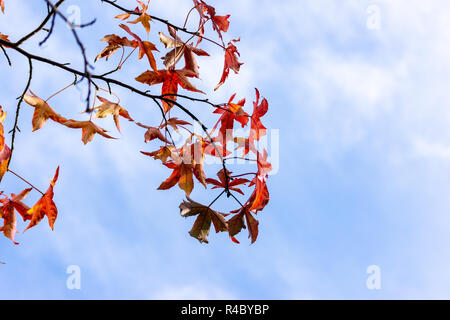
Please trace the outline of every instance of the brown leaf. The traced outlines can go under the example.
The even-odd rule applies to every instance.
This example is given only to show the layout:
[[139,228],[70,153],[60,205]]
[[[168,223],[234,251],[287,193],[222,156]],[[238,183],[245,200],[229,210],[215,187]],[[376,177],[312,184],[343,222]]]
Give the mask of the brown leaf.
[[125,47],[131,47],[135,48],[138,47],[138,42],[134,40],[129,40],[128,38],[124,37],[120,37],[114,34],[109,34],[111,35],[107,35],[101,40],[108,43],[107,47],[99,54],[95,58],[94,62],[101,58],[106,57],[106,60],[119,49]]
[[157,128],[144,125],[138,122],[139,123],[135,123],[139,126],[147,129],[147,130],[144,136],[145,142],[146,143],[155,139],[158,139],[166,143],[170,144],[170,141],[166,139],[159,129]]
[[176,31],[170,26],[167,27],[172,38],[168,37],[162,32],[159,33],[160,41],[164,44],[166,48],[174,48],[170,51],[163,58],[165,67],[174,69],[176,64],[184,55],[185,61],[185,69],[193,72],[195,77],[199,77],[198,67],[197,63],[195,59],[195,55],[204,56],[210,56],[207,52],[201,49],[195,47],[191,44],[184,43],[176,34]]
[[223,214],[213,210],[210,208],[194,201],[187,197],[187,201],[182,202],[179,207],[181,216],[186,217],[198,215],[190,232],[188,233],[192,236],[202,242],[208,243],[208,236],[210,231],[211,223],[212,222],[216,231],[216,233],[226,231],[228,230],[228,226]]
[[184,126],[185,125],[192,125],[192,124],[186,121],[178,119],[179,118],[174,117],[167,120],[167,123],[164,124],[160,127],[163,127],[167,125],[170,125],[174,130],[178,132],[178,125]]
[[249,233],[249,238],[251,238],[252,245],[257,239],[259,222],[255,219],[250,211],[245,207],[240,208],[242,209],[237,210],[237,214],[227,221],[229,234],[233,241],[239,243],[234,237],[236,235],[246,228],[244,221],[244,217]]

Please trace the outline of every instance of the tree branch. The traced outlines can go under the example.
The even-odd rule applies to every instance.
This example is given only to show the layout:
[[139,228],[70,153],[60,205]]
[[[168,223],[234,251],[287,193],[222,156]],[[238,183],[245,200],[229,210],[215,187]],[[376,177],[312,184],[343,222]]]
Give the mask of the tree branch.
[[[173,104],[188,115],[199,124],[210,140],[221,161],[226,177],[226,187],[225,189],[229,198],[230,194],[228,183],[229,178],[227,172],[225,161],[221,153],[209,133],[207,128],[194,114],[181,104],[178,102],[160,95],[153,95],[138,89],[128,84],[112,78],[108,78],[101,75],[88,74],[91,79],[97,79],[105,82],[109,85],[111,83],[153,100],[157,99],[164,102]],[[25,56],[30,60],[34,60],[42,62],[59,68],[82,77],[88,77],[86,70],[83,72],[58,62],[39,56],[32,54],[17,46],[16,44],[0,39],[0,45],[5,45]],[[198,99],[187,96],[181,95],[181,97],[194,101],[212,104],[206,99]],[[29,81],[31,81],[30,77]]]
[[[226,50],[225,46],[213,40],[202,35],[197,31],[191,31],[189,30],[185,27],[180,27],[169,22],[168,20],[160,18],[156,16],[149,15],[149,17],[153,20],[158,21],[171,27],[175,29],[191,35],[199,37],[204,40],[208,41],[220,47],[225,50]],[[101,0],[99,1],[104,2],[122,11],[131,15],[140,15],[140,13],[133,12],[135,11],[133,10],[129,10],[117,4],[116,5],[116,0]]]
[[[45,25],[49,20],[56,12],[53,8],[48,14],[46,17],[38,27],[28,34],[26,35],[16,42],[16,45],[20,45],[27,40],[36,34],[43,29]],[[58,8],[65,0],[59,0],[54,6],[54,8]]]
[[12,131],[11,146],[11,152],[10,157],[8,161],[7,168],[9,168],[9,165],[11,161],[13,155],[14,147],[16,132],[18,128],[18,122],[20,111],[20,109],[24,96],[28,90],[30,86],[32,78],[33,69],[32,60],[29,56],[28,58],[29,66],[29,74],[27,83],[23,92],[19,99],[16,109],[15,119],[14,124]]

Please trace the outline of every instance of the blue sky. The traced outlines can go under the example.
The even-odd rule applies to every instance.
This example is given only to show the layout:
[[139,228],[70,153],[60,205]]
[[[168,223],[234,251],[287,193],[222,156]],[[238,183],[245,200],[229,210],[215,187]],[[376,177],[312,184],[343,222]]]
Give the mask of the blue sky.
[[[39,131],[31,133],[32,108],[23,105],[15,154],[11,167],[44,189],[58,164],[61,168],[60,179],[55,188],[55,197],[60,213],[53,232],[44,223],[16,237],[20,245],[14,246],[7,238],[0,238],[0,260],[8,262],[0,267],[0,298],[63,299],[157,299],[161,298],[312,299],[450,298],[450,255],[448,250],[450,221],[450,132],[449,85],[450,81],[448,1],[387,0],[359,1],[304,0],[300,1],[232,0],[224,2],[210,1],[220,14],[231,13],[231,26],[226,39],[241,37],[239,48],[244,64],[239,75],[233,75],[217,93],[212,90],[220,77],[223,55],[219,50],[206,46],[212,57],[199,59],[201,78],[196,84],[219,102],[226,101],[233,92],[252,101],[256,86],[269,101],[270,107],[264,121],[267,127],[279,130],[279,171],[268,180],[272,200],[260,216],[260,238],[251,246],[243,233],[240,245],[232,244],[226,236],[211,234],[209,245],[201,245],[187,234],[193,221],[180,218],[178,207],[184,195],[177,187],[165,192],[155,189],[170,173],[158,163],[139,155],[138,150],[151,150],[154,146],[144,145],[141,129],[123,121],[121,139],[108,142],[97,137],[85,147],[80,140],[80,133],[48,123]],[[119,11],[90,1],[79,6],[83,23],[98,16],[98,23],[80,33],[92,58],[105,47],[99,40],[107,33],[124,34],[112,19]],[[0,31],[15,40],[39,23],[45,12],[38,1],[6,0],[6,15],[0,17]],[[27,74],[26,59],[10,52],[14,66],[11,70],[3,60],[0,64],[1,81],[0,104],[10,113],[5,125],[7,132],[11,127],[16,98],[23,89]],[[59,29],[43,48],[36,47],[44,34],[40,34],[23,46],[28,50],[79,66],[79,53],[67,29],[59,22]],[[69,75],[36,62],[31,89],[46,98],[73,79]],[[117,88],[123,106],[136,118],[159,122],[159,115],[152,103]],[[189,0],[152,0],[150,9],[153,14],[172,19],[181,25],[191,4]],[[82,117],[84,87],[54,97],[51,104],[59,113]],[[144,61],[127,64],[117,77],[130,83],[147,67]],[[381,269],[381,290],[368,290],[366,268],[375,264]],[[81,290],[68,290],[66,268],[77,264],[81,270]],[[2,182],[2,190],[16,191],[26,186],[7,174]],[[195,188],[193,199],[207,202],[211,196]],[[95,72],[108,71],[116,59],[109,63],[97,62]],[[369,28],[374,10],[379,13],[379,28]],[[163,27],[155,22],[149,39],[157,43],[156,34]],[[205,106],[191,105],[206,121],[214,119],[201,110]],[[115,134],[110,118],[100,124]],[[123,6],[134,7],[134,1],[124,1]],[[78,1],[67,1],[66,9]]]

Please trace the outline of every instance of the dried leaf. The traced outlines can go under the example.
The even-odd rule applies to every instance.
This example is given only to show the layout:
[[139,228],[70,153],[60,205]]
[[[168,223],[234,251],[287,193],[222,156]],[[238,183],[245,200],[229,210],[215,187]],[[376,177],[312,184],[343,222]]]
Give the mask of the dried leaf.
[[67,120],[67,121],[62,124],[70,128],[77,129],[82,129],[82,140],[84,144],[86,144],[91,141],[96,133],[99,134],[104,137],[110,139],[117,139],[105,133],[108,131],[95,125],[92,121],[83,121]]
[[228,231],[228,226],[223,214],[213,210],[210,208],[194,201],[187,197],[187,201],[182,202],[179,207],[181,216],[188,217],[198,215],[190,232],[188,233],[192,236],[202,242],[208,243],[208,238],[211,225],[211,221],[213,223],[216,233]]
[[93,109],[96,109],[97,111],[95,115],[96,118],[104,118],[110,115],[113,115],[114,121],[117,128],[120,133],[120,127],[119,116],[121,116],[125,118],[130,121],[134,121],[130,116],[127,110],[121,106],[117,103],[112,102],[106,99],[99,96],[96,97],[103,103]]
[[59,114],[54,111],[46,102],[37,96],[30,90],[31,95],[25,94],[24,97],[24,101],[31,106],[35,108],[34,115],[33,113],[32,123],[33,131],[35,131],[42,128],[46,121],[50,119],[58,123],[63,123],[67,121],[67,119],[63,117]]
[[57,217],[57,212],[58,214],[57,208],[53,200],[54,193],[53,190],[55,184],[58,178],[59,172],[59,166],[56,171],[53,179],[50,183],[49,187],[45,193],[38,201],[28,212],[31,216],[31,220],[25,231],[35,226],[42,220],[44,216],[47,216],[48,221],[51,228],[53,230],[55,221]]

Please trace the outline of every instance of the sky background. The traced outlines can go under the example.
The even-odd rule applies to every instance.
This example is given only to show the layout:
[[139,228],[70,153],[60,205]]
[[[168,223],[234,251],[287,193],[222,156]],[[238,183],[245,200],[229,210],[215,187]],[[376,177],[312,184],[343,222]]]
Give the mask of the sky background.
[[[239,75],[232,74],[220,91],[212,91],[220,78],[224,53],[206,44],[210,57],[199,59],[201,80],[194,80],[195,85],[206,92],[212,101],[225,102],[235,91],[238,97],[246,97],[249,111],[256,86],[269,101],[269,111],[263,121],[268,128],[279,129],[279,146],[268,146],[279,170],[268,179],[271,201],[260,215],[260,234],[257,242],[250,246],[245,231],[240,235],[241,245],[234,245],[226,235],[211,232],[209,245],[201,244],[187,234],[194,220],[180,218],[178,206],[184,195],[178,187],[163,192],[155,189],[171,172],[157,162],[140,155],[139,150],[155,150],[158,144],[144,145],[143,130],[122,119],[122,136],[115,132],[111,118],[99,121],[120,140],[108,141],[97,136],[86,147],[81,143],[79,131],[64,129],[50,122],[37,132],[31,133],[32,108],[23,104],[12,168],[45,190],[57,166],[61,166],[60,178],[55,188],[55,200],[60,212],[53,232],[45,221],[15,238],[21,245],[15,246],[6,238],[0,237],[0,280],[0,299],[313,299],[387,299],[450,298],[450,129],[450,18],[450,3],[445,0],[420,1],[416,0],[375,1],[287,0],[208,1],[216,7],[218,14],[231,14],[231,25],[225,40],[242,37],[238,47],[244,64]],[[107,33],[126,35],[112,18],[121,12],[99,1],[68,1],[61,10],[70,15],[69,5],[80,11],[82,23],[97,18],[95,26],[79,31],[91,60],[105,47],[100,40]],[[0,15],[0,31],[15,41],[38,25],[47,12],[42,1],[6,0],[6,15]],[[6,132],[11,129],[17,96],[21,94],[27,78],[27,60],[9,50],[14,68],[8,67],[4,58],[0,56],[0,103],[9,114],[5,124]],[[37,44],[45,35],[41,33],[22,46],[29,51],[80,67],[80,55],[68,29],[59,20],[57,30],[42,48]],[[36,62],[31,90],[45,98],[72,81],[72,75]],[[148,124],[160,124],[159,112],[152,103],[117,87],[122,104],[134,118]],[[66,91],[51,100],[51,107],[73,118],[83,118],[85,87]],[[170,19],[179,26],[193,3],[189,0],[151,0],[149,13]],[[148,89],[132,79],[148,68],[148,62],[133,58],[116,77],[144,89]],[[81,269],[81,290],[70,290],[66,287],[67,267],[75,264]],[[378,265],[381,271],[381,290],[369,290],[366,285],[367,267]],[[0,188],[8,193],[21,191],[26,185],[7,173]],[[95,64],[95,73],[109,71],[119,59],[120,52],[107,63],[101,60]],[[206,192],[197,186],[192,195],[196,201],[208,202],[217,192]],[[154,21],[149,39],[164,53],[156,33],[165,28]],[[189,105],[210,125],[214,123],[204,105]],[[135,1],[121,0],[120,5],[134,9]],[[219,201],[217,209],[226,210],[228,201]],[[144,39],[144,28],[132,26]],[[31,194],[28,203],[33,203],[39,196]],[[19,221],[19,231],[27,226]]]

